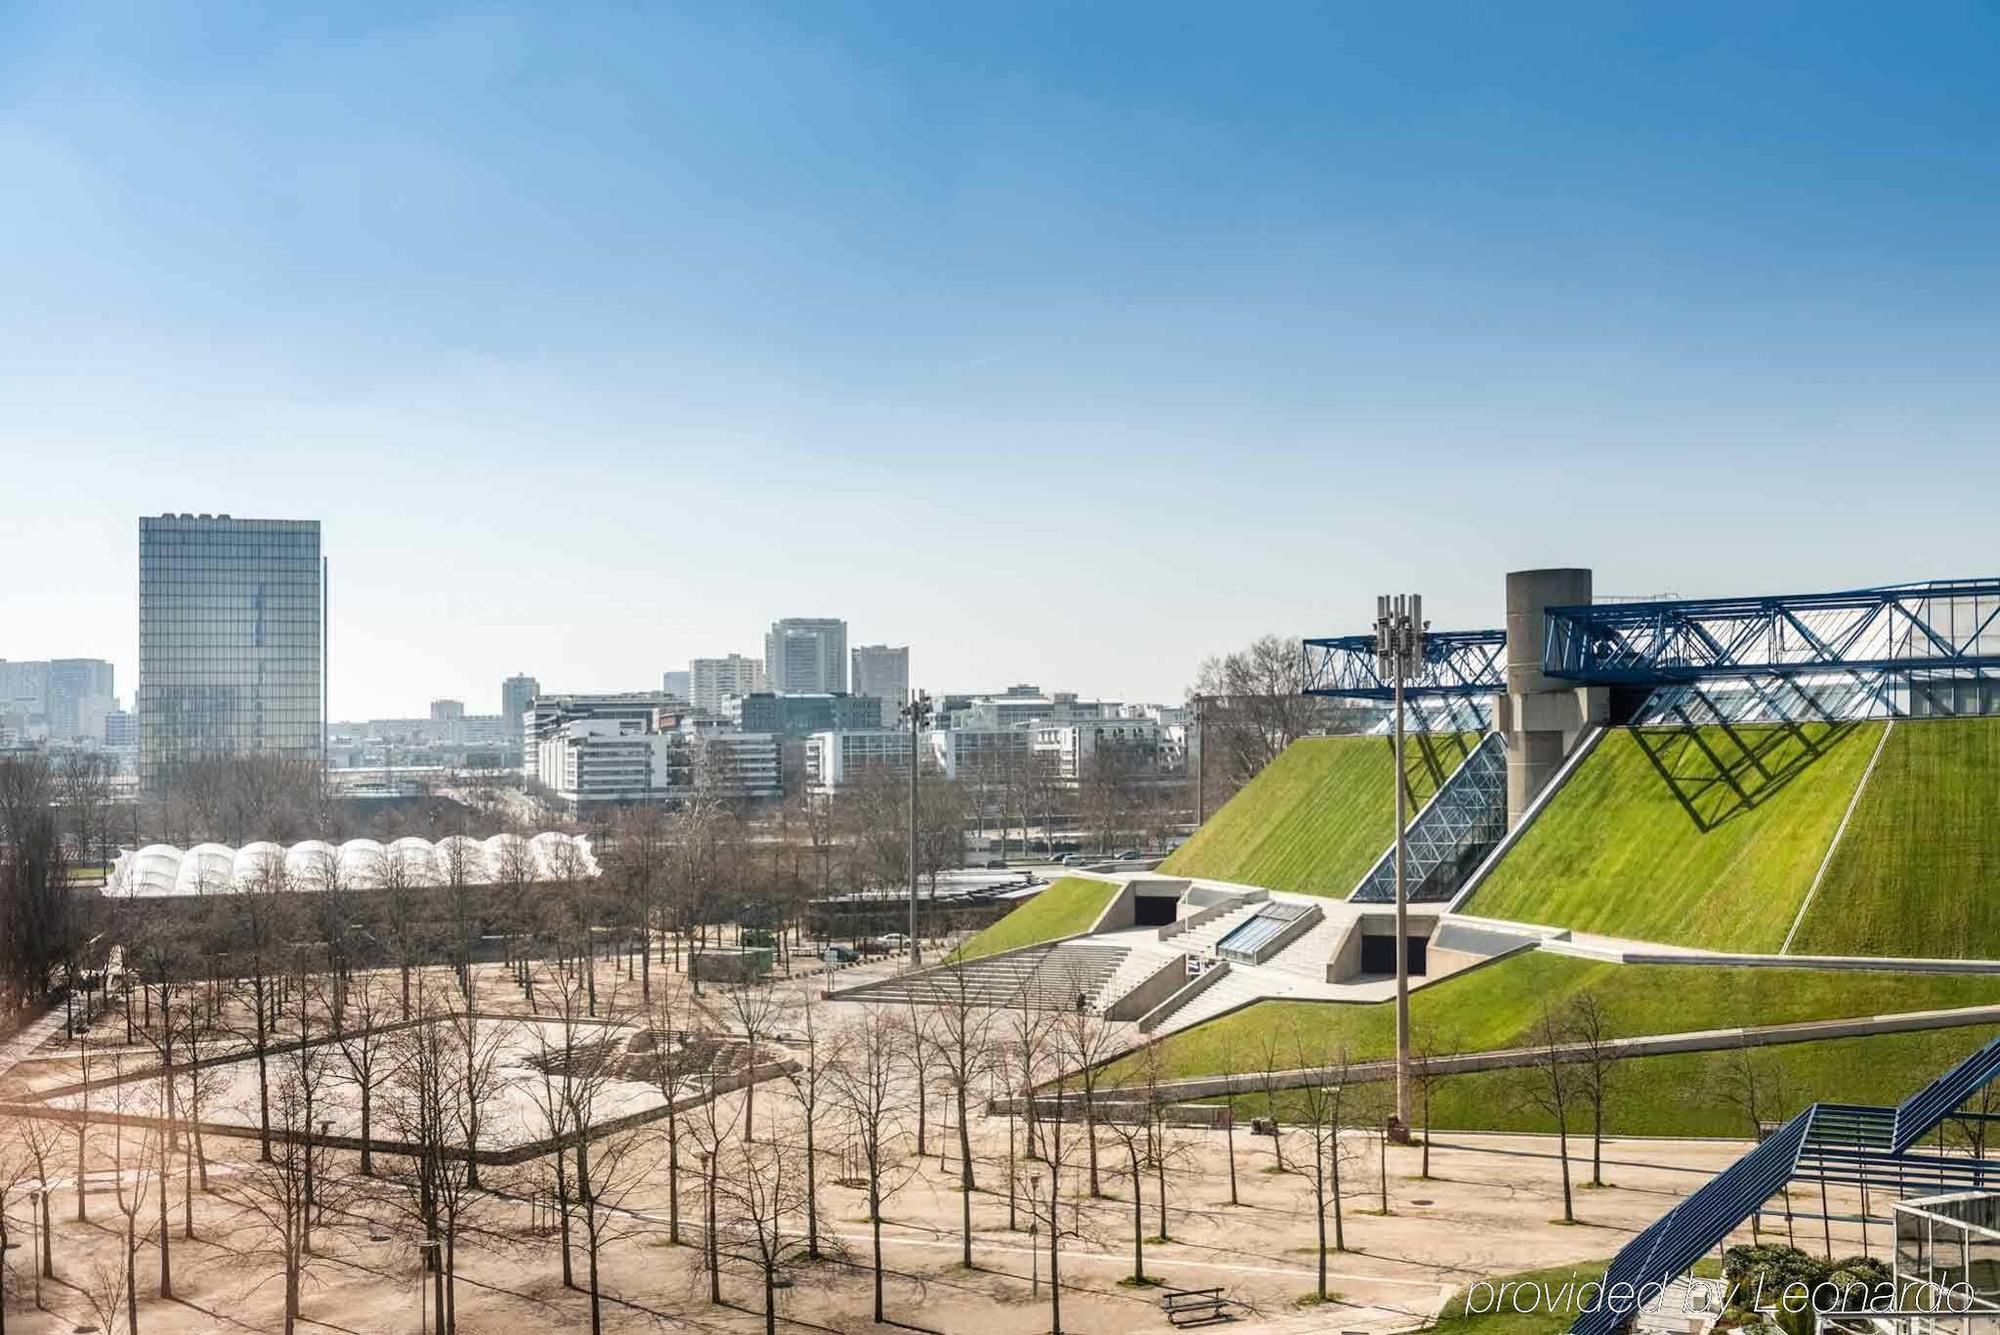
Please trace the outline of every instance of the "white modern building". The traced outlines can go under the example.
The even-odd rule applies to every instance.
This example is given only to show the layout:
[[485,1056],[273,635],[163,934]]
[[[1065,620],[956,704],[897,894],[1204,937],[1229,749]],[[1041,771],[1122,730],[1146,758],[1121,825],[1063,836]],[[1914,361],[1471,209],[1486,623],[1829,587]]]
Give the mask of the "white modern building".
[[1019,770],[1032,756],[1032,733],[1026,728],[962,728],[934,730],[929,736],[933,756],[941,773],[950,779],[970,782],[989,781]]
[[778,694],[848,693],[848,666],[847,622],[833,618],[786,618],[773,622],[765,639],[765,671],[768,690]]
[[1115,749],[1133,769],[1155,769],[1159,764],[1160,726],[1151,719],[1101,718],[1059,723],[1039,723],[1032,728],[1032,749],[1059,782],[1075,785],[1097,759]]
[[852,649],[852,694],[874,697],[881,701],[882,727],[894,726],[902,706],[909,699],[909,650],[907,646],[867,645]]
[[719,717],[728,699],[767,691],[765,665],[756,659],[733,653],[721,658],[698,658],[690,660],[688,671],[688,691],[686,698],[694,708]]
[[852,783],[868,770],[884,768],[905,775],[909,772],[911,746],[909,733],[902,729],[856,729],[817,732],[806,738],[806,767],[808,784],[815,792],[830,792]]
[[661,711],[648,718],[596,717],[567,719],[537,741],[537,778],[570,808],[599,804],[679,803],[705,784],[729,798],[768,799],[783,795],[783,746],[775,735],[737,732],[723,726]]

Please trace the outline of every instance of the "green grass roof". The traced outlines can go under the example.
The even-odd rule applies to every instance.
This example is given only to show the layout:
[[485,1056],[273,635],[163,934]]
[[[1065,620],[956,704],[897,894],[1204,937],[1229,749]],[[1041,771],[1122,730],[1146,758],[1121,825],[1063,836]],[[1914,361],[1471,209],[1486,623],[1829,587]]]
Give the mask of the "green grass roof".
[[1881,723],[1617,729],[1585,760],[1464,907],[1466,912],[1636,939],[1745,952],[1777,951],[1793,922],[1880,736]]
[[1894,726],[1793,945],[1793,953],[1975,958],[2000,958],[2000,718],[1900,721]]
[[[1390,738],[1349,736],[1298,739],[1211,817],[1159,867],[1161,874],[1206,877],[1316,895],[1346,897],[1394,838],[1393,753]],[[1477,733],[1410,734],[1405,753],[1410,819],[1477,744]]]
[[953,959],[968,960],[1072,935],[1088,930],[1120,888],[1117,883],[1077,877],[1061,877],[1025,903],[969,940],[954,953]]

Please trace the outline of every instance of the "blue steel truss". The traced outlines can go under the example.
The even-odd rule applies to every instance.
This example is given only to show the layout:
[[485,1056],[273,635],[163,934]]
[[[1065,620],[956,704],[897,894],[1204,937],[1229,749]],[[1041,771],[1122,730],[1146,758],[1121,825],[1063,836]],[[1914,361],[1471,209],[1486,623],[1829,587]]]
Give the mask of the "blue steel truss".
[[[1405,697],[1482,696],[1505,691],[1504,630],[1428,632],[1422,673],[1404,686]],[[1303,643],[1307,695],[1376,700],[1393,699],[1393,685],[1379,677],[1373,634],[1306,639]]]
[[1933,582],[1816,594],[1549,607],[1543,670],[1549,676],[1604,685],[1662,686],[1744,676],[1837,673],[1935,674],[2000,668],[2000,579]]
[[[1438,789],[1411,824],[1407,834],[1406,878],[1411,902],[1442,902],[1450,900],[1470,873],[1506,833],[1506,769],[1504,744],[1500,734],[1489,732]],[[1348,898],[1363,903],[1394,903],[1394,846],[1392,842]]]
[[[1826,1103],[1814,1103],[1631,1240],[1606,1267],[1604,1293],[1656,1293],[1763,1208],[1770,1198],[1794,1182],[1875,1188],[1893,1195],[1987,1189],[2000,1182],[2000,1161],[1961,1155],[1911,1153],[1920,1142],[1955,1114],[1961,1105],[2000,1075],[2000,1038],[1996,1038],[1894,1108]],[[1570,1335],[1610,1335],[1628,1323],[1634,1310],[1604,1304],[1575,1318]]]

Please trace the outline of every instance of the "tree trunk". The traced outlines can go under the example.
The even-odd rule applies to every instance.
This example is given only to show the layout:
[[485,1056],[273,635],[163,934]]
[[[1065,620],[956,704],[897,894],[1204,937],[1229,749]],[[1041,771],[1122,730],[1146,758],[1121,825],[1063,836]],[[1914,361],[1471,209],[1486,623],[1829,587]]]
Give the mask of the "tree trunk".
[[1563,1194],[1564,1223],[1575,1223],[1573,1208],[1569,1160],[1567,1152],[1567,1144],[1566,1119],[1559,1113],[1557,1118],[1558,1126],[1558,1142]]
[[818,1223],[818,1204],[816,1178],[816,1159],[815,1136],[812,1119],[808,1117],[805,1123],[805,1161],[807,1196],[806,1203],[807,1237],[807,1254],[809,1259],[817,1262],[820,1258]]
[[1342,1252],[1346,1250],[1344,1240],[1344,1221],[1340,1165],[1339,1127],[1337,1120],[1328,1132],[1327,1149],[1331,1162],[1331,1178],[1332,1200],[1335,1229],[1335,1249]]
[[365,1176],[373,1176],[372,1153],[370,1138],[372,1095],[372,1070],[361,1079],[360,1104],[360,1133],[362,1141],[360,1156],[360,1171]]
[[873,1313],[875,1322],[880,1325],[884,1320],[883,1279],[883,1263],[879,1185],[879,1177],[871,1156],[869,1194],[873,1260]]
[[1315,1185],[1314,1189],[1317,1245],[1317,1296],[1323,1301],[1327,1298],[1326,1229],[1326,1198],[1324,1169],[1316,1145],[1315,1154]]
[[1236,1161],[1234,1155],[1233,1125],[1234,1121],[1234,1108],[1231,1104],[1228,1113],[1228,1119],[1225,1127],[1230,1196],[1230,1205],[1240,1205],[1238,1190]]
[[1602,1102],[1595,1102],[1593,1106],[1592,1145],[1592,1175],[1591,1184],[1596,1187],[1603,1187],[1601,1171],[1601,1155],[1603,1116]]
[[961,1170],[960,1176],[962,1227],[962,1265],[969,1270],[973,1267],[971,1235],[972,1223],[971,1198],[975,1188],[975,1183],[967,1117],[967,1107],[964,1085],[962,1080],[957,1090],[957,1107]]
[[166,1164],[166,1151],[163,1143],[157,1195],[160,1272],[158,1294],[162,1299],[171,1299],[173,1295],[170,1264],[170,1244],[169,1211]]
[[1142,1178],[1136,1148],[1131,1148],[1130,1155],[1133,1195],[1132,1203],[1133,1213],[1134,1283],[1142,1285],[1146,1282],[1143,1263],[1143,1203]]
[[677,1116],[671,1109],[671,1096],[668,1118],[668,1176],[669,1198],[669,1233],[670,1243],[680,1246],[683,1242],[680,1221],[680,1208]]

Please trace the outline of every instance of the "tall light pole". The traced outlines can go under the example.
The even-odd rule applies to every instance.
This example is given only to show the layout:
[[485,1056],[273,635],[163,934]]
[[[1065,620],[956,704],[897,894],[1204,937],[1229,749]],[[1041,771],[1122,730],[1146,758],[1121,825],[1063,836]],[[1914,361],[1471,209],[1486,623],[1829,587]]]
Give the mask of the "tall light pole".
[[912,969],[920,967],[921,955],[918,934],[919,829],[919,742],[922,729],[928,724],[933,712],[932,700],[925,692],[915,691],[900,712],[910,723],[909,808],[909,925],[908,929],[909,961]]
[[1409,1015],[1406,856],[1405,730],[1404,685],[1422,669],[1428,623],[1422,619],[1421,594],[1379,596],[1375,633],[1378,676],[1392,682],[1394,707],[1393,725],[1395,841],[1394,845],[1396,1000],[1395,1019],[1396,1042],[1395,1111],[1388,1130],[1400,1143],[1407,1143],[1411,1119],[1410,1082],[1411,1046]]

